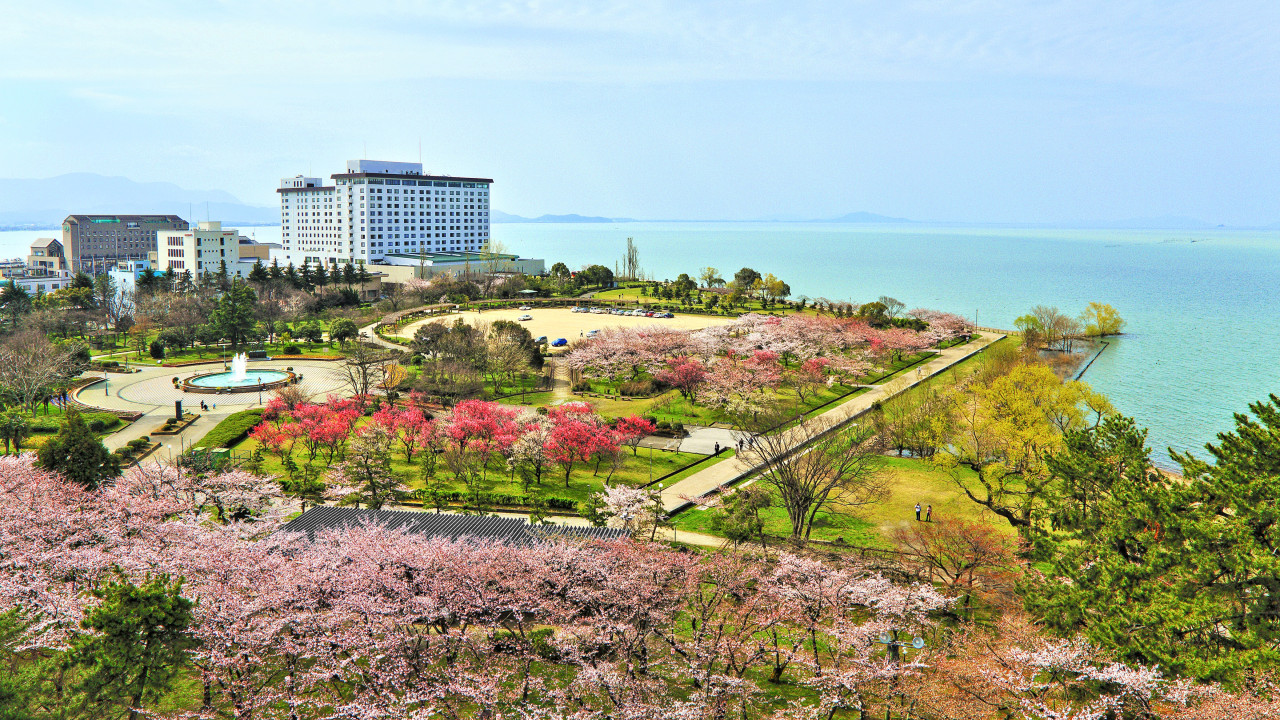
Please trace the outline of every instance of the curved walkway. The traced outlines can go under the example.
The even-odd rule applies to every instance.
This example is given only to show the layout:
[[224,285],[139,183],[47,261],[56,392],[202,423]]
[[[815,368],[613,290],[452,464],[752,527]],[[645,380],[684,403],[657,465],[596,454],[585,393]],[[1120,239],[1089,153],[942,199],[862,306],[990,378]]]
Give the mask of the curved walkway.
[[[184,409],[202,416],[180,435],[154,438],[172,447],[175,454],[192,445],[229,414],[259,405],[259,393],[215,394],[185,393],[173,386],[172,377],[185,378],[197,374],[220,371],[220,361],[214,360],[207,364],[175,368],[141,366],[141,372],[125,375],[111,375],[105,383],[98,382],[80,389],[73,394],[74,399],[86,406],[103,410],[141,413],[144,417],[104,439],[104,444],[109,450],[121,447],[131,440],[151,434],[174,414],[174,401],[182,399]],[[248,372],[257,369],[283,369],[291,367],[302,376],[301,387],[310,394],[321,395],[333,392],[343,392],[344,382],[339,363],[309,360],[251,361]],[[199,410],[201,399],[210,405],[210,410]],[[150,457],[164,461],[163,450]],[[263,393],[261,399],[264,403],[270,400],[270,393]],[[98,374],[86,373],[80,377],[101,378]]]
[[[806,420],[806,424],[822,427],[843,425],[864,413],[875,404],[911,388],[976,354],[1005,336],[1005,334],[984,336],[967,344],[942,350],[937,357],[920,367],[854,398],[820,415]],[[662,491],[661,495],[665,512],[671,514],[687,509],[693,499],[703,497],[751,472],[756,468],[746,459],[736,456],[687,477]]]

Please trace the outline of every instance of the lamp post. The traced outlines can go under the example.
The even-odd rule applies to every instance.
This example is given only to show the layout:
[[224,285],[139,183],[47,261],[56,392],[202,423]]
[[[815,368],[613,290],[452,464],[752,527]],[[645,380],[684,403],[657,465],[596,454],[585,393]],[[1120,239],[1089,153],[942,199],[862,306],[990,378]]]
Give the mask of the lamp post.
[[[914,649],[919,650],[925,647],[924,639],[916,635],[908,644],[905,639],[899,639],[900,630],[896,629],[889,629],[882,632],[876,642],[886,645],[889,659],[896,666],[902,659],[901,653],[905,653],[907,644]],[[885,720],[891,720],[890,708],[886,703],[885,714]]]

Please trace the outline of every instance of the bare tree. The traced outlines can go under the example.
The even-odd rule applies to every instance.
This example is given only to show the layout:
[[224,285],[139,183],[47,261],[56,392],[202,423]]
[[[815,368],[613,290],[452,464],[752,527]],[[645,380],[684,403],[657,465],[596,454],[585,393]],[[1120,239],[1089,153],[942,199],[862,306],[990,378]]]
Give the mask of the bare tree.
[[[770,488],[786,511],[791,525],[791,541],[799,545],[809,538],[813,524],[821,510],[829,514],[853,514],[861,507],[882,499],[886,493],[886,484],[880,472],[878,455],[875,451],[872,432],[856,426],[841,429],[831,421],[816,416],[784,430],[754,435],[743,454],[748,463],[760,469],[759,482]],[[760,414],[751,423],[738,423],[745,428],[768,428],[795,416],[792,411],[775,409]]]
[[354,395],[368,395],[384,377],[384,366],[393,361],[393,356],[370,343],[358,341],[350,346],[341,367],[343,378]]
[[905,303],[895,298],[888,296],[880,296],[877,301],[885,306],[885,314],[891,319],[896,318],[906,308]]
[[52,391],[57,384],[79,372],[75,358],[82,345],[74,342],[54,345],[39,331],[26,331],[11,336],[0,347],[0,385],[30,412],[34,413],[37,403]]

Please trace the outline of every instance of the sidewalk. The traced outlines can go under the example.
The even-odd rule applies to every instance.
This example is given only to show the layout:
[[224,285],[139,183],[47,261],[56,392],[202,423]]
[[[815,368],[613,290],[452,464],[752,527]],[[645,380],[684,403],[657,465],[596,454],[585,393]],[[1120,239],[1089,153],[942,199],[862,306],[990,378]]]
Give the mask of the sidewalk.
[[[825,426],[841,425],[869,410],[877,402],[887,399],[947,370],[956,364],[974,355],[1006,335],[985,335],[978,340],[941,351],[938,356],[922,366],[873,389],[805,422]],[[661,495],[665,511],[670,515],[689,504],[691,499],[700,497],[734,480],[753,469],[748,460],[739,456],[721,462],[688,477],[662,491]],[[793,429],[787,434],[798,434]]]

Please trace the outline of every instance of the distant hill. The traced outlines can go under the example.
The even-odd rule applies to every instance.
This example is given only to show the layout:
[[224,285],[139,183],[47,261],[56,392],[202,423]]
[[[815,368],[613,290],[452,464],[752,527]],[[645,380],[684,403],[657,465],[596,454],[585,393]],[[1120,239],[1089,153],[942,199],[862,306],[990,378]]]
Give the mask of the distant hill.
[[0,179],[0,226],[43,228],[59,227],[66,216],[72,214],[176,214],[191,222],[204,219],[222,220],[229,225],[279,224],[279,208],[246,205],[229,193],[219,190],[189,190],[167,182],[140,183],[123,177],[106,176],[90,173],[72,173],[44,179]]
[[595,216],[583,216],[576,214],[568,214],[560,215],[546,214],[533,218],[510,214],[495,210],[491,212],[491,222],[496,223],[610,223],[635,222],[629,218],[611,218]]

